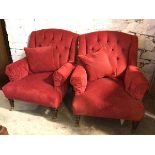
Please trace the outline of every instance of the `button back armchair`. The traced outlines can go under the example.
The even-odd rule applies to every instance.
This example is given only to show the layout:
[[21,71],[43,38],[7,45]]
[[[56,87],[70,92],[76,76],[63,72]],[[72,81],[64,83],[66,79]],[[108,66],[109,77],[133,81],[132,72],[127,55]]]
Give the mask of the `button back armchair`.
[[128,120],[132,120],[134,129],[137,126],[139,121],[143,118],[144,114],[144,107],[142,101],[143,96],[148,89],[148,82],[142,73],[137,66],[138,37],[121,32],[111,31],[98,31],[85,34],[79,36],[78,64],[73,73],[72,74],[70,81],[74,89],[75,93],[72,103],[72,110],[76,118],[76,124],[79,125],[79,120],[81,115],[85,116],[89,116],[109,118]]
[[45,106],[50,108],[54,110],[54,117],[56,117],[58,108],[60,107],[63,98],[66,93],[68,86],[68,79],[74,67],[74,63],[77,45],[77,41],[78,35],[72,32],[64,30],[58,29],[42,29],[44,30],[33,31],[30,36],[28,46],[29,47],[24,49],[26,53],[26,57],[11,64],[6,67],[6,73],[11,81],[5,85],[2,90],[4,94],[9,100],[11,105],[11,109],[15,108],[14,107],[14,100],[20,100],[29,102]]

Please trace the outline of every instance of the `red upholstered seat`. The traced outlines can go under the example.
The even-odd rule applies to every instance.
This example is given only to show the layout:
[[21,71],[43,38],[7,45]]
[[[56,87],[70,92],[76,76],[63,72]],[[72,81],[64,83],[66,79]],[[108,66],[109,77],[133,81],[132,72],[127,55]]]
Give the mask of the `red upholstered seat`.
[[[52,77],[53,73],[49,72],[44,72],[46,73],[37,73],[29,75],[20,80],[12,82],[9,82],[3,89],[4,92],[6,96],[10,99],[15,99],[22,100],[30,102],[39,104],[44,105],[48,107],[58,108],[60,104],[62,98],[64,94],[64,93],[62,90],[61,92],[56,90],[53,85],[53,82]],[[64,88],[60,89],[63,90],[63,89]],[[65,86],[64,84],[63,87]]]
[[[69,31],[58,29],[42,29],[44,30],[33,31],[30,36],[28,44],[29,48],[27,52],[29,59],[26,57],[13,63],[9,64],[6,68],[6,73],[11,81],[2,88],[4,94],[7,98],[12,100],[16,99],[38,104],[57,109],[61,105],[62,99],[66,92],[69,83],[67,82],[70,75],[73,69],[74,69],[75,55],[77,47],[77,42],[78,34]],[[32,70],[31,66],[35,66],[35,70]],[[53,67],[48,66],[51,62]],[[45,53],[45,58],[43,54],[43,53]],[[35,54],[39,54],[36,56],[35,58]],[[50,53],[50,48],[51,50],[51,56]],[[35,61],[40,60],[37,62]],[[47,66],[47,68],[44,67]],[[43,66],[42,65],[43,62]]]
[[[135,36],[120,32],[112,31],[98,31],[86,34],[80,35],[79,40],[79,47],[78,54],[80,58],[82,54],[85,57],[93,53],[97,52],[104,47],[107,47],[107,50],[104,50],[104,53],[107,54],[107,59],[109,59],[113,69],[116,70],[115,76],[110,76],[106,77],[101,73],[110,68],[108,63],[106,68],[106,57],[100,58],[95,61],[104,61],[104,66],[98,66],[102,63],[97,63],[98,65],[97,71],[94,71],[91,78],[97,80],[91,81],[89,78],[89,74],[88,67],[78,58],[78,65],[75,69],[71,77],[70,81],[74,88],[75,94],[72,105],[74,115],[81,115],[101,117],[109,118],[130,120],[134,121],[138,121],[142,119],[144,115],[144,108],[142,102],[141,102],[144,95],[148,89],[148,82],[137,66],[136,68],[137,62],[138,38]],[[95,58],[94,60],[89,62],[90,66],[94,64]],[[81,69],[77,68],[80,65],[84,67]],[[98,74],[103,76],[97,76]],[[98,79],[95,78],[98,77]]]
[[138,120],[142,118],[144,114],[144,108],[141,102],[138,101],[132,98],[131,97],[128,93],[124,91],[124,88],[123,83],[117,80],[113,80],[109,78],[103,78],[92,82],[89,82],[86,89],[84,93],[80,95],[76,95],[73,101],[73,110],[74,114],[79,115],[83,115],[101,117],[113,118],[120,119],[124,119],[129,120],[127,119],[134,120]]

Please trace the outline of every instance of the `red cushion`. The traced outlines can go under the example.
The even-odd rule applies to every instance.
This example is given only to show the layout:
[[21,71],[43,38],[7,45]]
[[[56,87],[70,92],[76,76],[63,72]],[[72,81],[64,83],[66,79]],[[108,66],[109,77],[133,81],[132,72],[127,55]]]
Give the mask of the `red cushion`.
[[84,66],[78,65],[73,72],[71,77],[70,82],[72,85],[74,89],[76,95],[82,94],[85,90],[87,85],[87,74],[84,68],[82,67]]
[[83,94],[75,96],[73,102],[73,110],[74,114],[79,115],[83,115],[100,117],[113,118],[118,119],[133,120],[137,121],[143,118],[144,114],[144,108],[142,103],[132,98],[131,97],[124,89],[124,87],[122,83],[117,80],[113,80],[109,78],[103,78],[95,81],[92,81],[87,84],[87,86],[86,90]]
[[3,87],[3,91],[6,97],[10,99],[16,99],[25,101],[35,103],[49,107],[57,108],[60,105],[62,97],[63,97],[65,92],[66,92],[66,89],[64,89],[65,86],[63,85],[60,90],[60,86],[58,91],[54,86],[53,88],[52,74],[51,72],[48,72],[44,73],[38,73],[32,74],[22,79],[17,81],[11,82],[7,84]]
[[55,69],[59,69],[61,66],[67,62],[69,62],[74,63],[75,59],[75,56],[77,48],[77,40],[78,34],[66,30],[58,29],[43,29],[41,30],[33,31],[30,36],[29,43],[29,47],[41,47],[48,46],[52,45],[52,46],[54,50],[53,56],[54,58]]
[[10,64],[6,66],[6,68],[5,72],[7,76],[8,76],[10,81],[15,81],[19,80],[23,78],[29,74],[29,68],[28,63],[26,58],[24,58],[22,59],[17,61]]
[[52,46],[45,46],[47,47],[43,47],[29,48],[24,48],[24,50],[25,50],[29,65],[32,72],[38,72],[53,71],[55,69],[54,66],[53,54],[53,50]]
[[88,79],[91,81],[95,80],[99,78],[107,76],[111,77],[115,75],[115,72],[109,60],[109,58],[107,54],[106,55],[105,50],[106,49],[102,48],[100,50],[94,53],[88,54],[86,56],[80,55],[79,57],[82,62],[84,65],[88,74]]
[[79,55],[85,55],[89,53],[93,53],[95,52],[104,45],[109,45],[111,50],[112,51],[108,53],[111,63],[114,57],[116,62],[117,60],[117,76],[123,77],[127,66],[133,64],[131,65],[136,65],[137,63],[137,56],[138,44],[138,40],[137,36],[128,34],[122,32],[112,31],[98,31],[94,32],[91,32],[86,34],[80,35],[79,40]]
[[54,82],[54,86],[59,86],[63,85],[63,84],[67,79],[71,73],[74,68],[74,65],[70,63],[65,63],[64,65],[54,72],[53,77]]

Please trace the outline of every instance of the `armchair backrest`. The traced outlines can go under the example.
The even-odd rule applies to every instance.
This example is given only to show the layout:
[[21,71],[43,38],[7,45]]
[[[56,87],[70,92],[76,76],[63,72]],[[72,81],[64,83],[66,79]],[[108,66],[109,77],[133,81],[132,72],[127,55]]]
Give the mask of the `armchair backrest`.
[[95,52],[101,48],[102,46],[107,45],[109,46],[111,51],[109,57],[115,57],[117,64],[117,76],[119,76],[123,75],[124,71],[125,71],[127,66],[130,65],[137,65],[137,58],[138,42],[138,38],[135,36],[121,32],[115,31],[99,31],[90,33],[80,35],[79,40],[79,48],[78,55],[86,55],[86,54]]
[[44,30],[33,31],[30,36],[28,46],[29,47],[33,48],[34,47],[39,47],[52,45],[52,46],[54,50],[54,54],[53,52],[55,64],[56,69],[60,68],[61,66],[67,62],[69,62],[74,63],[76,51],[77,49],[77,42],[78,34],[66,30],[58,29],[42,29]]

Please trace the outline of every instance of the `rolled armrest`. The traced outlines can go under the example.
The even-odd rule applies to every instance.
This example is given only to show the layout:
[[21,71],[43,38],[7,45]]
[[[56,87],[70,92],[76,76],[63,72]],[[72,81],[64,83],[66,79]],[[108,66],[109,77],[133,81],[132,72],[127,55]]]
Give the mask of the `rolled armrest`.
[[86,71],[83,66],[78,65],[78,67],[77,65],[71,76],[70,82],[74,89],[76,95],[80,95],[81,94],[85,91],[87,84],[87,75]]
[[55,86],[59,86],[63,85],[63,84],[67,79],[71,73],[74,68],[74,65],[70,63],[65,63],[62,67],[55,71],[53,75],[54,85]]
[[130,65],[127,69],[126,72],[124,82],[125,86],[125,90],[133,97],[138,100],[142,100],[142,99],[144,96],[146,92],[146,90],[147,92],[149,88],[149,84],[147,80],[144,76],[142,72],[140,71],[138,67]]
[[24,58],[22,59],[17,61],[6,66],[6,68],[5,72],[8,77],[9,77],[10,81],[15,81],[19,80],[23,78],[29,74],[29,68],[26,58]]

